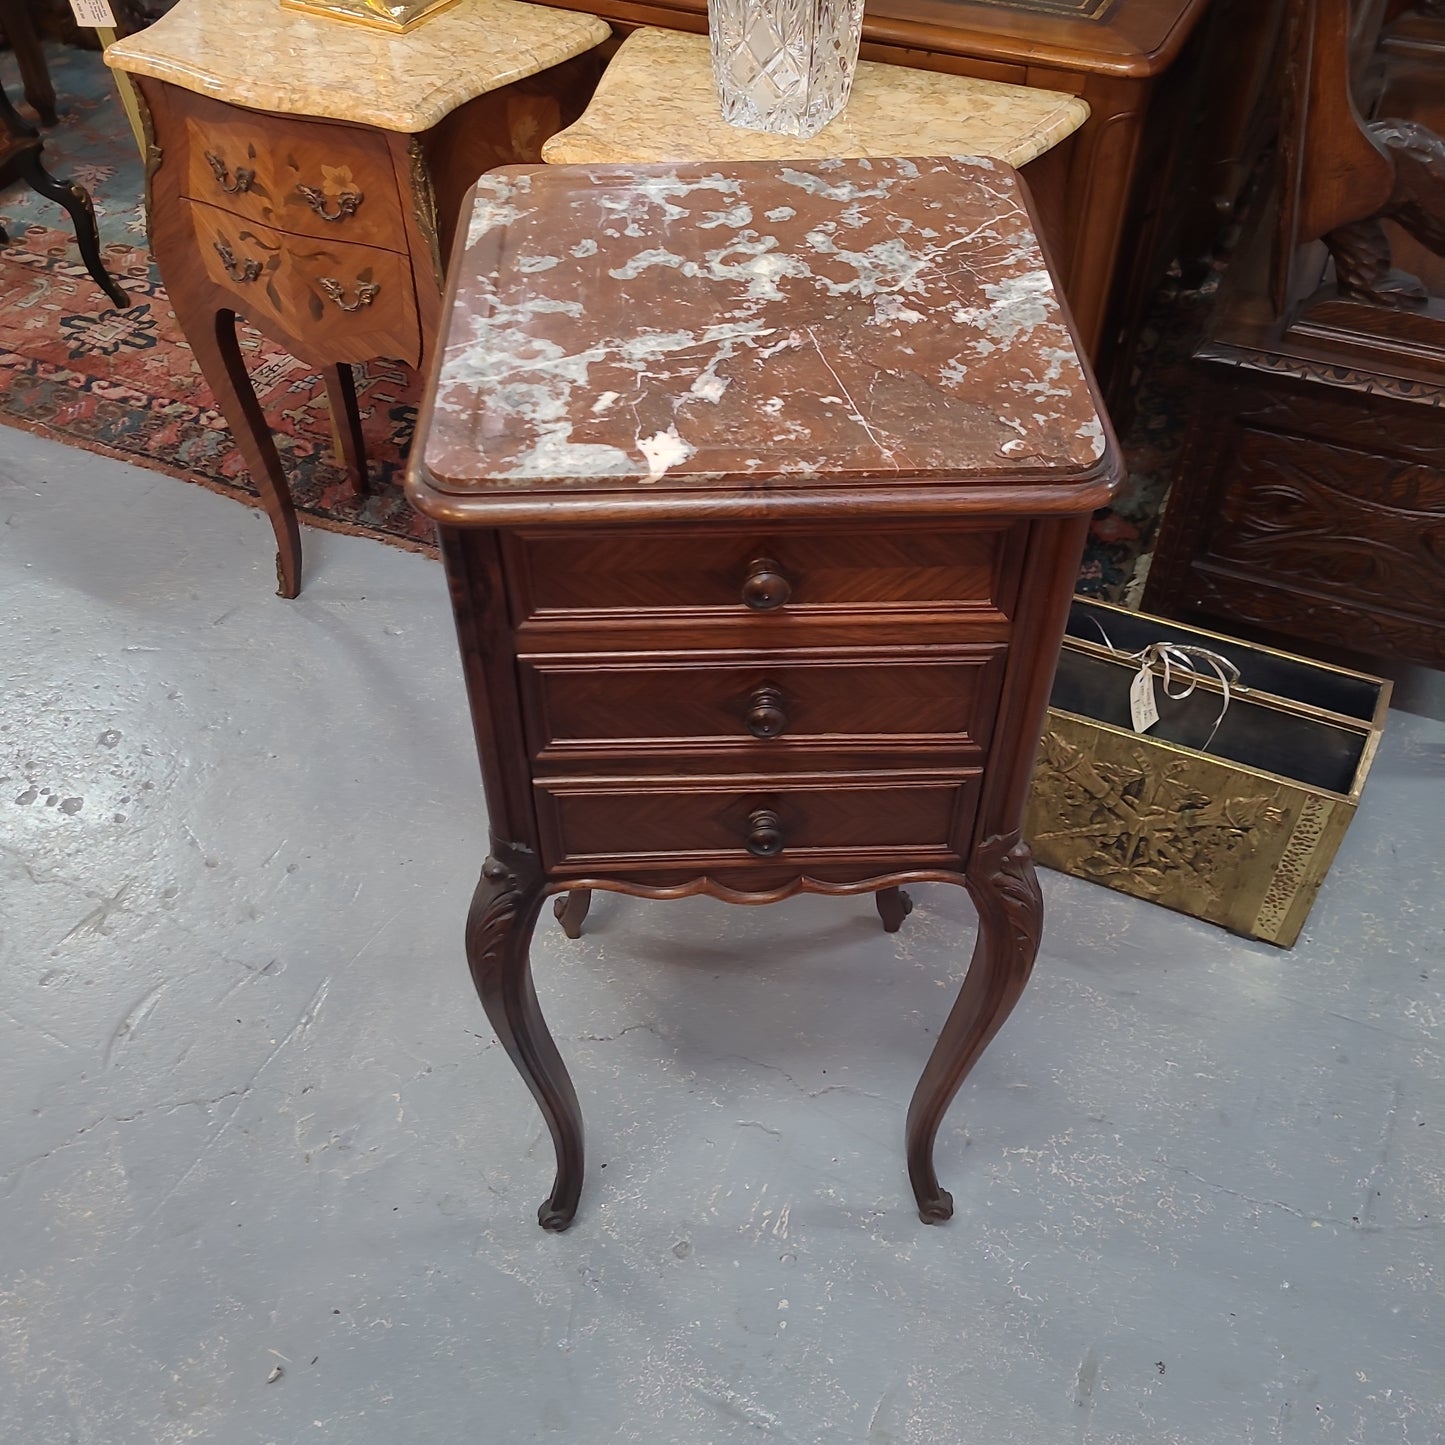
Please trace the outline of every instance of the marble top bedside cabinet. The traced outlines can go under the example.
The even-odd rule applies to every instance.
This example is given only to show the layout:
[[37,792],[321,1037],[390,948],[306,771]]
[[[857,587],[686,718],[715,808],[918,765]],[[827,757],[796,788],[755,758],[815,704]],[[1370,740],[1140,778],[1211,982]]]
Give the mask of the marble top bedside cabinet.
[[424,366],[437,333],[445,264],[461,198],[480,172],[497,165],[538,159],[542,140],[580,114],[602,68],[594,49],[611,32],[594,17],[503,0],[464,0],[403,36],[285,10],[277,0],[183,0],[157,23],[106,50],[107,63],[134,76],[149,113],[148,200],[152,247],[176,315],[258,488],[277,537],[279,595],[294,598],[300,586],[300,545],[295,510],[270,431],[246,373],[234,328],[237,314],[323,374],[341,457],[358,492],[365,489],[365,461],[350,364],[381,356]]
[[407,480],[411,501],[436,520],[450,580],[493,837],[465,934],[471,972],[491,1024],[536,1097],[554,1138],[559,1170],[540,1223],[561,1230],[574,1218],[583,1178],[582,1126],[576,1094],[538,1008],[527,953],[544,897],[555,893],[574,932],[594,888],[660,900],[698,893],[758,905],[798,893],[876,894],[886,928],[902,923],[900,886],[919,879],[965,884],[979,907],[979,934],[968,976],[920,1079],[906,1123],[907,1166],[923,1220],[947,1219],[953,1204],[934,1174],[933,1139],[953,1094],[1021,994],[1039,941],[1042,902],[1019,826],[1089,513],[1112,495],[1117,452],[1037,240],[1026,194],[1013,170],[986,160],[892,159],[506,168],[480,179]]
[[955,75],[860,61],[846,110],[818,134],[807,139],[743,129],[723,122],[712,77],[708,37],[645,27],[631,33],[616,52],[582,118],[546,141],[541,155],[548,164],[814,159],[925,154],[987,156],[1019,167],[1034,160],[1078,130],[1090,114],[1087,103],[1071,95]]

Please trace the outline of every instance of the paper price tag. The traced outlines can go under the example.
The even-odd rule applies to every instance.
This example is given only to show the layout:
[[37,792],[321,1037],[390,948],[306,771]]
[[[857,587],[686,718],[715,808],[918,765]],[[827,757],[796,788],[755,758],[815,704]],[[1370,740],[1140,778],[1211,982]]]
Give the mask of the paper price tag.
[[1137,733],[1144,733],[1157,722],[1159,717],[1154,690],[1154,677],[1151,669],[1146,665],[1136,675],[1130,687],[1130,705],[1133,730]]
[[107,0],[68,0],[78,26],[90,28],[102,28],[115,29],[116,22]]

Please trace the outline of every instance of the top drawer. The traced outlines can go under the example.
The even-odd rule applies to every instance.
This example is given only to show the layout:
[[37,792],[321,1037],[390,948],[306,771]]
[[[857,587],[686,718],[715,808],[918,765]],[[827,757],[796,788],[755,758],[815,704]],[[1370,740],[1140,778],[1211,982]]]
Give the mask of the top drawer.
[[189,94],[182,103],[186,153],[182,189],[187,196],[279,230],[332,241],[355,241],[406,253],[407,239],[388,143],[380,133],[349,126],[258,114]]
[[975,620],[1006,621],[1013,601],[1010,592],[1024,524],[988,523],[816,530],[786,529],[676,528],[512,533],[505,540],[515,619],[556,623],[680,620],[721,620],[754,616],[899,618],[918,614],[961,613]]

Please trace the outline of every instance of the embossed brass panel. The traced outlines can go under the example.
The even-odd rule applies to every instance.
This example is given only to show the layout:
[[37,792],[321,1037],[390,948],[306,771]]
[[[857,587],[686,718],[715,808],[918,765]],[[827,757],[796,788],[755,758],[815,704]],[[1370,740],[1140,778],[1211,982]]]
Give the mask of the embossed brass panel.
[[[1352,817],[1382,731],[1390,694],[1389,682],[1079,598],[1074,607],[1033,778],[1025,831],[1038,862],[1286,948],[1294,944]],[[1128,725],[1128,687],[1138,665],[1103,645],[1099,626],[1121,653],[1138,649],[1141,638],[1195,642],[1233,660],[1248,691],[1235,697],[1207,752],[1199,750],[1223,702],[1217,687],[1203,685],[1187,700],[1160,699],[1160,721],[1149,734],[1135,734]]]

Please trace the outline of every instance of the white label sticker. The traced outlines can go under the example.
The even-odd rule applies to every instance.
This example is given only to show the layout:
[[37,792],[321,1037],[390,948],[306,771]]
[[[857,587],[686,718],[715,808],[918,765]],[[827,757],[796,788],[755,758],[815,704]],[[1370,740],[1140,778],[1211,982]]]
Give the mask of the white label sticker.
[[107,0],[68,0],[77,24],[83,27],[114,29],[116,22]]
[[1154,677],[1151,669],[1146,666],[1136,674],[1130,689],[1130,704],[1133,730],[1137,733],[1144,733],[1157,722],[1159,717],[1154,693]]

